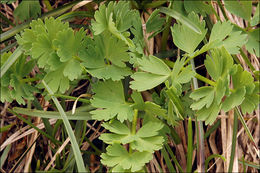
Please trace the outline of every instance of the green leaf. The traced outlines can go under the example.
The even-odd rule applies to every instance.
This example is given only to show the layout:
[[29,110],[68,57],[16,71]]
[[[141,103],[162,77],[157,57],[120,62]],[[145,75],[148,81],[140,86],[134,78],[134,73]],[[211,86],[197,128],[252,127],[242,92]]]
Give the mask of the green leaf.
[[237,32],[232,32],[228,38],[223,41],[223,45],[227,50],[230,54],[237,54],[239,53],[239,49],[247,42],[247,35],[245,34],[240,34],[243,32],[239,31],[235,31]]
[[163,24],[164,24],[165,20],[165,18],[161,18],[159,12],[161,10],[157,9],[153,11],[153,12],[149,17],[146,23],[146,32],[148,32],[149,33],[154,31],[155,32],[161,29]]
[[246,40],[247,35],[245,34],[240,34],[243,32],[239,31],[235,31],[234,32],[233,27],[230,22],[231,21],[227,21],[222,22],[218,22],[213,26],[209,41],[210,43],[216,41],[219,43],[217,45],[213,45],[216,47],[214,48],[219,48],[223,46],[225,47],[227,51],[231,54],[235,54],[239,53],[239,49],[246,43],[247,39]]
[[191,28],[186,25],[180,23],[176,24],[172,27],[171,28],[173,39],[174,44],[179,48],[190,54],[193,53],[199,44],[203,39],[204,38],[206,33],[207,33],[207,29],[205,29],[205,21],[200,21],[199,16],[192,12],[188,15],[188,19],[190,20],[200,29],[201,33],[194,32]]
[[169,78],[171,71],[167,65],[161,60],[158,58],[154,56],[150,55],[148,58],[144,57],[142,59],[138,59],[138,64],[140,65],[140,69],[147,72],[138,72],[134,73],[131,77],[135,80],[130,82],[130,87],[139,91],[142,91],[147,90],[153,88],[158,85],[162,83]]
[[248,32],[248,41],[245,46],[246,46],[246,48],[251,54],[255,54],[258,58],[260,55],[260,48],[259,43],[260,45],[259,41],[260,43],[260,28],[257,28],[250,32]]
[[18,47],[13,53],[9,52],[5,53],[1,56],[1,68],[0,77],[2,78],[4,75],[8,70],[15,62],[21,55],[22,53],[22,51],[20,47]]
[[260,11],[259,13],[260,9],[260,6],[258,2],[255,12],[255,13],[252,19],[251,20],[251,24],[250,22],[251,26],[255,26],[260,23]]
[[160,108],[162,107],[152,102],[148,101],[146,101],[143,108],[147,115],[157,116],[164,117],[164,119],[167,115],[166,114],[166,110],[162,108]]
[[63,74],[64,69],[66,65],[66,63],[63,63],[59,68],[54,71],[52,71],[46,74],[44,78],[45,81],[54,93],[55,92],[60,91],[62,93],[64,93],[68,88],[69,90],[69,80],[67,76],[66,78]]
[[[233,87],[233,91],[231,91],[231,94],[227,96],[227,97],[223,103],[222,110],[227,111],[235,107],[236,106],[243,105],[243,113],[247,112],[250,113],[256,108],[259,102],[259,94],[258,96],[259,90],[260,89],[256,88],[259,84],[258,83],[254,83],[254,79],[251,74],[247,71],[244,71],[242,67],[239,65],[234,65],[232,73],[231,72]],[[246,104],[248,107],[244,108]]]
[[92,105],[97,108],[103,108],[103,110],[99,110],[99,109],[92,111],[89,113],[93,114],[93,118],[99,120],[107,120],[111,119],[116,116],[118,120],[122,122],[127,119],[131,121],[132,121],[133,115],[134,114],[133,109],[131,105],[125,101],[123,86],[121,82],[122,81],[113,82],[115,81],[108,80],[104,82],[99,82],[93,85],[93,92],[95,92],[96,93],[91,101]]
[[[1,102],[5,102],[6,101],[11,102],[15,99],[19,104],[23,104],[24,105],[25,103],[24,99],[30,100],[34,100],[33,94],[39,91],[35,87],[30,85],[30,84],[25,83],[22,79],[28,76],[31,71],[35,65],[34,61],[30,60],[31,61],[26,61],[26,57],[23,55],[18,57],[20,58],[16,60],[3,76],[1,79]],[[1,58],[5,61],[11,56],[11,53],[5,53]]]
[[214,98],[214,87],[206,86],[204,87],[202,87],[194,91],[194,92],[189,96],[193,99],[198,101],[194,103],[190,106],[193,110],[198,110],[202,109],[205,105],[207,109],[208,108],[209,108],[213,102]]
[[251,17],[252,7],[252,1],[240,1],[236,0],[230,1],[231,0],[226,0],[224,1],[225,7],[229,12],[230,12],[248,21],[250,21]]
[[225,112],[239,105],[243,102],[246,91],[244,87],[240,87],[242,88],[239,88],[232,93],[227,97],[223,103],[222,108]]
[[16,2],[16,0],[2,0],[1,3],[6,4],[4,3],[10,4],[14,2]]
[[129,172],[129,170],[133,172],[135,172],[141,170],[144,165],[150,161],[153,157],[151,153],[147,152],[140,152],[136,151],[132,153],[131,154],[127,152],[125,148],[119,144],[112,144],[114,145],[109,145],[106,150],[107,150],[107,153],[105,153],[101,154],[101,159],[102,157],[101,163],[110,167],[114,167],[112,168],[112,172],[122,172],[124,171]]
[[104,127],[112,133],[105,133],[101,135],[100,139],[109,144],[118,143],[126,144],[130,143],[130,147],[135,150],[137,150],[141,152],[146,151],[153,153],[156,150],[158,150],[162,148],[163,142],[164,140],[162,136],[159,136],[159,130],[163,129],[163,124],[158,122],[148,122],[143,125],[137,132],[137,133],[133,135],[130,131],[128,127],[122,123],[116,120],[115,120],[111,123],[104,123],[103,126]]
[[14,16],[20,20],[22,21],[27,20],[31,18],[37,18],[41,13],[41,9],[40,2],[38,0],[32,1],[23,0],[14,11]]
[[112,36],[111,34],[106,33],[98,36],[95,36],[93,40],[92,39],[88,39],[88,49],[80,51],[79,53],[80,59],[84,62],[82,63],[87,69],[87,70],[91,75],[100,79],[106,79],[119,80],[131,74],[131,72],[130,68],[126,67],[125,61],[126,63],[129,59],[129,56],[127,52],[128,48],[124,42]]
[[212,42],[216,40],[221,40],[221,41],[225,39],[227,36],[231,34],[233,27],[234,26],[232,26],[230,21],[226,21],[222,22],[218,21],[219,22],[215,23],[211,31],[209,42]]
[[130,3],[125,1],[115,2],[110,2],[107,7],[104,4],[100,6],[99,10],[95,12],[94,16],[95,20],[96,21],[92,20],[92,25],[94,32],[95,35],[99,35],[105,31],[109,31],[110,32],[119,39],[123,40],[126,43],[130,46],[134,47],[132,41],[128,38],[129,34],[125,31],[128,30],[131,26],[133,18],[134,12],[133,10],[130,10]]
[[208,56],[208,54],[204,63],[207,70],[207,71],[212,78],[213,79],[216,81],[221,77],[223,77],[228,74],[233,64],[233,59],[231,56],[223,46],[221,49],[215,49],[211,51],[211,56]]
[[85,44],[86,44],[85,40],[86,38],[85,33],[83,29],[81,29],[77,32],[74,34],[72,29],[68,29],[59,32],[55,40],[53,40],[53,45],[58,48],[57,49],[57,54],[60,58],[61,63],[62,62],[66,62],[67,64],[64,69],[63,73],[65,77],[68,77],[71,81],[78,78],[81,74],[82,71],[80,67],[80,63],[78,60],[78,52],[83,49],[85,48]]
[[27,55],[31,55],[33,59],[37,59],[38,66],[44,69],[47,74],[44,78],[47,83],[54,92],[61,91],[59,92],[64,93],[69,87],[69,80],[72,81],[79,78],[81,76],[82,70],[80,64],[78,52],[85,50],[87,37],[83,29],[81,29],[75,33],[71,28],[70,30],[68,23],[64,23],[57,19],[51,18],[46,18],[43,23],[41,19],[31,22],[30,27],[32,28],[26,30],[19,35],[15,36],[18,42]]
[[198,1],[194,0],[196,1],[185,0],[184,3],[185,11],[186,9],[187,13],[189,13],[193,12],[198,13],[204,16],[208,15],[206,14],[211,14],[213,13],[212,10],[211,4],[206,4],[206,3],[202,1]]
[[53,41],[53,45],[57,48],[57,54],[60,58],[61,63],[62,62],[65,62],[73,58],[76,58],[73,56],[77,56],[77,52],[85,47],[86,42],[85,41],[86,37],[83,28],[82,28],[77,32],[74,34],[73,30],[70,28],[66,29],[59,32],[58,32],[56,37]]
[[259,82],[254,82],[255,87],[252,93],[248,92],[246,92],[245,98],[241,105],[242,113],[244,114],[248,113],[251,114],[258,106],[260,98],[259,94],[259,90],[260,86],[259,87]]
[[184,68],[185,58],[180,59],[182,60],[178,59],[176,60],[174,64],[173,69],[171,73],[171,76],[172,84],[177,90],[176,94],[179,95],[180,95],[181,91],[181,84],[188,83],[195,74],[192,70],[191,64],[185,67]]
[[205,107],[202,109],[198,111],[197,112],[197,119],[203,121],[205,121],[205,124],[208,125],[208,124],[211,125],[213,124],[217,117],[221,107],[221,105],[217,104],[215,100],[214,100],[210,107],[209,108],[205,108]]
[[193,22],[193,19],[190,18],[185,16],[182,12],[182,10],[171,9],[163,7],[160,7],[160,12],[164,13],[174,18],[180,22],[188,28],[194,32],[198,34],[202,34],[203,32],[199,26],[198,26],[196,22],[197,21]]

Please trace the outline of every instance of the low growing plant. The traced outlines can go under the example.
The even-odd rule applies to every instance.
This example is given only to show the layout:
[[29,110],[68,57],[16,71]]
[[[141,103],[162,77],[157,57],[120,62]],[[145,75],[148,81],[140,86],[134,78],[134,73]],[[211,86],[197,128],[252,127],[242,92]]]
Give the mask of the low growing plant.
[[[99,6],[88,30],[91,34],[86,34],[86,30],[82,28],[76,31],[71,28],[68,23],[52,17],[34,20],[30,24],[29,28],[25,29],[15,37],[19,45],[21,55],[1,77],[1,102],[10,102],[14,100],[23,105],[28,101],[33,101],[35,93],[41,93],[47,100],[51,98],[47,92],[42,90],[47,86],[54,94],[64,94],[73,87],[75,83],[83,79],[90,79],[92,90],[90,103],[95,109],[90,111],[93,120],[104,121],[102,125],[107,131],[98,138],[108,145],[105,152],[100,155],[102,164],[108,166],[114,172],[133,172],[145,170],[145,164],[152,160],[154,152],[162,149],[167,142],[172,127],[178,124],[178,122],[189,117],[205,123],[211,125],[216,121],[220,111],[227,112],[233,109],[241,110],[243,114],[250,113],[257,109],[259,102],[259,81],[256,76],[246,70],[239,64],[233,60],[233,55],[240,53],[241,48],[244,44],[250,53],[257,53],[257,49],[254,44],[251,36],[257,29],[239,31],[230,21],[218,21],[210,29],[206,27],[206,22],[203,17],[212,12],[210,7],[207,11],[208,4],[201,1],[197,9],[193,9],[187,1],[181,4],[186,9],[181,11],[177,9],[177,2],[170,3],[169,7],[161,7],[153,11],[146,23],[142,23],[139,11],[130,7],[131,3],[127,1],[116,2],[112,1]],[[177,23],[170,27],[170,31],[174,45],[181,50],[180,54],[171,61],[149,54],[147,40],[166,30],[167,26],[167,20],[164,16],[176,18]],[[206,57],[204,63],[209,79],[195,72],[194,59],[202,55]],[[9,51],[1,57],[1,67],[4,67],[13,56]],[[153,93],[153,101],[144,100],[142,92],[149,90]],[[37,66],[37,75],[31,78],[29,73]],[[228,5],[228,9],[233,13],[233,7]],[[202,82],[198,88],[197,79]],[[245,19],[250,21],[251,17],[245,16]],[[45,81],[45,86],[39,81]],[[82,170],[79,163],[78,170]],[[251,22],[255,23],[254,17]]]

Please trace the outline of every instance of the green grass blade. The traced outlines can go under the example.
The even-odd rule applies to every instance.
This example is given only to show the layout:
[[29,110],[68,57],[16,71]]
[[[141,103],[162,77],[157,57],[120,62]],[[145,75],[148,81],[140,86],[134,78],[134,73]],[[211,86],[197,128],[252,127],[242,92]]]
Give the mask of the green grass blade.
[[209,172],[206,170],[208,169],[208,165],[211,159],[216,158],[216,157],[220,158],[225,162],[226,161],[225,157],[221,156],[223,155],[215,154],[213,154],[209,156],[205,161],[205,172]]
[[77,100],[83,103],[85,103],[90,104],[90,100],[88,99],[84,99],[76,97],[70,96],[59,94],[55,94],[51,96],[53,96],[62,98],[66,99]]
[[191,29],[195,32],[199,34],[203,34],[202,33],[199,27],[194,24],[193,21],[189,20],[188,18],[184,16],[180,13],[172,9],[166,8],[167,7],[163,7],[159,8],[161,10],[159,11],[170,16],[176,19],[181,22],[181,23],[185,25]]
[[[59,102],[57,98],[53,96],[51,96],[51,97],[55,104],[61,116],[67,132],[70,139],[71,145],[72,143],[72,147],[74,154],[78,170],[78,172],[86,172],[86,168],[85,168],[83,159],[80,151],[79,146],[76,140],[76,138],[74,134],[71,126],[68,119],[66,114]],[[53,92],[45,82],[43,79],[42,82],[49,94],[53,95],[54,94]]]
[[[49,135],[52,135],[53,131],[53,129],[51,125],[50,124],[49,120],[47,118],[43,117],[41,118],[44,124],[46,131]],[[37,98],[34,97],[34,101],[33,99],[32,103],[35,107],[35,108],[39,110],[43,110],[42,106],[41,105],[37,99]]]
[[[59,113],[60,112],[54,111],[44,111],[32,109],[16,107],[14,107],[13,110],[18,113],[24,114],[30,116],[45,118],[51,118],[58,119],[62,119],[62,118]],[[71,111],[67,111],[69,112],[66,112],[67,118],[70,120],[92,120],[91,114],[89,112],[77,111],[72,116],[72,112]]]
[[237,112],[239,118],[241,123],[242,123],[243,126],[249,138],[253,143],[257,150],[257,147],[258,149],[256,142],[255,142],[253,137],[248,127],[247,126],[245,121],[239,109],[237,108],[239,107],[235,107],[235,112]]
[[236,147],[237,138],[238,122],[238,113],[236,109],[235,111],[234,118],[233,129],[232,144],[231,152],[230,161],[228,169],[228,172],[232,172],[233,170],[234,159],[236,150],[235,151]]
[[10,25],[14,27],[16,25],[11,22],[13,21],[11,21],[5,16],[1,13],[0,14],[0,18]]
[[239,160],[238,159],[239,163],[244,164],[247,166],[258,169],[259,171],[260,169],[260,164],[258,164],[244,160],[240,159]]
[[192,137],[193,133],[192,126],[192,122],[191,118],[189,118],[188,123],[188,142],[187,157],[187,167],[186,171],[188,172],[192,172],[192,163],[193,147],[193,139]]
[[7,60],[3,65],[1,68],[0,78],[2,78],[2,77],[6,72],[13,64],[20,56],[22,54],[22,50],[19,46]]
[[211,133],[213,132],[219,127],[221,123],[220,119],[218,120],[217,121],[217,122],[206,131],[204,135],[204,139],[205,139],[210,136]]
[[3,166],[7,158],[9,152],[11,148],[11,144],[9,144],[5,149],[2,154],[0,160],[0,168],[2,169]]
[[6,52],[13,48],[14,47],[18,45],[18,43],[17,42],[13,42],[15,43],[10,43],[12,44],[8,45],[2,49],[0,51],[1,55]]
[[15,123],[4,126],[0,127],[0,133],[2,133],[9,130],[14,124]]
[[73,12],[69,12],[62,15],[57,18],[57,19],[64,20],[70,19],[76,17],[88,17],[92,18],[94,17],[94,13],[89,11],[71,11]]
[[167,151],[170,155],[173,161],[178,168],[179,172],[183,173],[184,172],[178,161],[175,156],[170,147],[168,144],[165,144],[166,149]]
[[24,118],[24,117],[20,115],[16,112],[8,108],[8,111],[15,115],[21,120],[36,130],[41,134],[45,136],[49,139],[56,145],[58,144],[61,145],[62,143],[54,138],[54,137],[48,134],[40,129],[28,120]]
[[161,151],[164,159],[169,170],[169,172],[176,172],[176,170],[175,170],[173,165],[172,164],[168,154],[166,151],[167,150],[163,147]]

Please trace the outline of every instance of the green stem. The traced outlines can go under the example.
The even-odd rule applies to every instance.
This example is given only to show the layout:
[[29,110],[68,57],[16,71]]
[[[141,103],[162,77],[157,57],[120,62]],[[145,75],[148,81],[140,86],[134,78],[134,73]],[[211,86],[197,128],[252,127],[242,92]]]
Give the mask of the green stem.
[[19,43],[15,42],[13,43],[9,45],[8,45],[2,49],[0,50],[1,54],[2,54],[8,51],[12,48],[18,45],[18,44]]
[[9,24],[9,25],[14,26],[16,25],[14,24],[5,16],[1,13],[0,14],[0,18],[1,18]]
[[166,49],[168,37],[170,29],[170,26],[172,18],[169,16],[166,24],[166,27],[162,34],[161,45],[161,51],[165,51]]
[[213,4],[210,4],[210,8],[211,8],[218,21],[220,21],[221,20],[219,16],[216,11],[212,5]]
[[[197,158],[197,165],[200,172],[205,172],[205,162],[204,145],[204,135],[203,124],[202,122],[197,120],[197,117],[196,119],[196,127],[197,143],[198,143],[197,148],[197,153],[198,151]],[[193,78],[193,83],[194,89],[198,89],[198,83],[197,78]],[[191,59],[192,70],[196,72],[195,67],[194,61],[195,60]]]
[[255,141],[254,140],[254,139],[248,127],[247,126],[247,125],[238,107],[235,107],[235,110],[238,114],[240,121],[242,124],[249,138],[252,142],[256,148],[257,150],[258,147]]
[[13,53],[5,62],[1,67],[0,78],[4,77],[3,76],[6,72],[13,64],[20,56],[23,52],[21,48],[19,46]]
[[48,134],[37,127],[32,123],[26,119],[22,116],[12,110],[8,108],[8,111],[15,115],[21,120],[36,130],[41,134],[45,136],[51,140],[55,145],[59,144],[59,145],[63,144],[61,142],[57,140],[53,137]]
[[[59,94],[54,94],[49,96],[53,96],[62,98],[66,99],[77,100],[77,97],[70,96]],[[79,98],[78,101],[89,104],[90,102],[90,100],[86,99]]]
[[188,142],[187,157],[187,167],[186,172],[192,172],[192,163],[193,147],[193,141],[192,137],[193,133],[192,126],[192,121],[190,117],[189,116],[188,125]]
[[[86,168],[84,164],[84,161],[81,154],[79,146],[76,140],[76,138],[73,131],[70,123],[65,112],[59,102],[57,98],[53,96],[51,96],[51,97],[57,108],[63,121],[64,125],[71,143],[77,166],[78,170],[78,172],[86,172]],[[42,82],[49,94],[53,95],[54,94],[53,92],[45,82],[43,79]],[[87,171],[89,172],[88,169]]]
[[[52,136],[53,130],[52,126],[51,126],[49,121],[48,118],[45,118],[41,117],[41,118],[43,122],[47,133],[51,136]],[[37,110],[43,110],[43,109],[41,105],[35,96],[34,97],[34,101],[33,99],[32,103]]]
[[255,71],[255,69],[253,65],[251,63],[249,59],[245,54],[242,49],[240,49],[240,53],[242,57],[248,66],[251,70],[251,71]]
[[232,146],[230,160],[228,171],[228,172],[232,172],[233,171],[233,167],[235,154],[236,144],[238,125],[238,113],[236,109],[235,110],[234,118],[233,129],[232,144]]
[[173,161],[177,167],[179,171],[179,172],[183,173],[184,172],[177,159],[171,149],[169,145],[167,144],[165,144],[165,146]]
[[226,21],[228,21],[228,18],[225,11],[224,7],[222,5],[220,0],[217,0],[217,2],[221,10]]
[[[131,134],[134,135],[136,134],[136,127],[138,115],[138,110],[136,109],[134,109],[134,114],[132,124]],[[130,155],[132,152],[131,144],[130,143],[129,150]]]
[[199,80],[211,85],[212,86],[216,86],[216,82],[213,81],[208,79],[208,78],[205,77],[197,73],[196,72],[195,76],[198,80],[199,78]]
[[27,83],[28,82],[32,82],[40,80],[39,78],[24,78],[26,79],[21,79],[20,82]]

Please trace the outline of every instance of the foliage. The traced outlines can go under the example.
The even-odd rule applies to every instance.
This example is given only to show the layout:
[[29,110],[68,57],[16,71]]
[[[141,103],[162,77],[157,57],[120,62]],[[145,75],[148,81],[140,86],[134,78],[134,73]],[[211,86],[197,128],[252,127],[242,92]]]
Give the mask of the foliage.
[[[189,118],[189,130],[192,134],[192,127],[191,118],[202,121],[207,125],[213,125],[221,110],[225,112],[240,108],[243,114],[250,114],[257,109],[259,102],[259,82],[256,75],[246,70],[233,59],[235,55],[241,53],[243,45],[252,54],[259,56],[259,28],[249,27],[245,29],[239,27],[229,21],[217,21],[212,27],[208,26],[209,20],[208,15],[215,12],[210,3],[199,1],[185,1],[170,2],[168,7],[162,7],[154,10],[146,21],[141,21],[141,12],[131,7],[135,6],[139,10],[147,6],[161,6],[154,1],[148,2],[112,1],[104,3],[98,7],[89,27],[75,30],[68,23],[52,17],[41,19],[33,20],[28,27],[15,37],[23,53],[1,77],[1,102],[11,102],[15,100],[19,104],[25,105],[26,101],[33,101],[35,93],[41,93],[43,86],[40,80],[46,81],[45,87],[51,95],[66,122],[66,128],[71,126],[61,106],[53,96],[55,94],[70,94],[73,88],[81,79],[88,80],[91,86],[87,91],[91,97],[88,101],[91,107],[88,111],[94,120],[103,121],[102,126],[107,131],[98,138],[108,145],[105,152],[100,155],[101,163],[111,168],[111,172],[129,172],[144,171],[145,164],[152,160],[155,152],[162,149],[166,153],[163,147],[173,135],[173,128],[182,120]],[[169,38],[178,55],[164,59],[156,56],[148,53],[149,44],[145,41],[147,35],[154,37],[162,32],[162,42],[167,42]],[[251,18],[252,1],[225,1],[225,8],[233,14],[242,18],[256,26],[259,22],[257,13]],[[39,1],[22,1],[13,14],[22,21],[37,17],[40,13],[40,6]],[[208,78],[196,73],[193,61],[200,57],[202,58]],[[187,159],[189,163],[189,170],[192,170],[192,135],[189,133],[189,155]],[[11,51],[1,56],[1,72],[5,63],[10,61]],[[79,152],[76,141],[73,137],[73,150]],[[34,67],[38,74],[32,78],[30,73]],[[148,92],[153,98],[146,100],[144,96]],[[177,22],[171,26],[171,17],[175,18]],[[203,81],[197,89],[196,79]],[[74,136],[71,127],[69,136]],[[76,158],[82,162],[81,156]],[[76,107],[77,97],[75,103],[73,111]],[[171,164],[168,158],[167,165]],[[168,38],[168,32],[172,36]],[[81,168],[85,166],[81,162]],[[47,95],[46,100],[50,99]]]
[[[33,94],[38,91],[37,89],[24,81],[24,77],[27,77],[35,65],[35,64],[34,60],[26,61],[26,56],[22,55],[9,69],[3,76],[1,79],[1,102],[11,102],[15,99],[19,104],[23,104],[24,106],[25,102],[24,99],[30,100],[34,98]],[[5,61],[7,61],[9,57],[11,54],[11,52],[7,52],[9,53],[4,53],[1,57],[1,65],[3,65]]]
[[27,20],[31,18],[37,18],[41,12],[41,8],[39,0],[31,1],[26,0],[22,0],[22,1],[14,11],[14,16],[21,21]]

